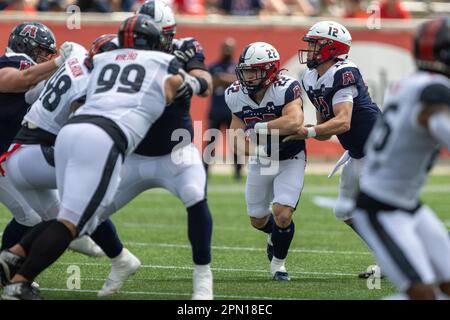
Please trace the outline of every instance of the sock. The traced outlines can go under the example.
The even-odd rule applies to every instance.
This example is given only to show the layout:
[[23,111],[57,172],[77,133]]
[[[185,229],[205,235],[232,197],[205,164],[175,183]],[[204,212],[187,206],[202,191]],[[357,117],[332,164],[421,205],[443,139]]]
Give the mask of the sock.
[[99,225],[95,231],[91,235],[91,237],[94,241],[105,253],[111,259],[116,257],[122,252],[123,248],[123,244],[122,244],[115,227],[112,221],[109,219]]
[[294,235],[295,229],[295,225],[293,220],[290,225],[286,228],[280,228],[274,223],[272,234],[272,241],[274,250],[273,252],[275,257],[279,259],[285,259],[288,253],[289,248]]
[[274,219],[272,214],[271,213],[264,227],[257,229],[264,232],[268,234],[271,233],[272,233],[273,229],[275,222],[274,224]]
[[50,220],[48,221],[44,221],[40,223],[35,226],[30,230],[25,235],[20,241],[19,243],[27,254],[28,254],[32,245],[35,240],[52,222],[57,221],[55,220]]
[[207,204],[207,200],[205,199],[192,206],[187,208],[188,214],[188,235],[192,248],[193,262],[198,265],[205,265],[210,263],[211,259],[211,248],[212,226],[213,223],[211,214]]
[[273,276],[277,271],[286,272],[285,263],[285,259],[279,259],[275,257],[274,256],[271,262],[270,269],[270,270]]
[[19,242],[22,238],[28,231],[32,229],[32,227],[30,227],[23,225],[19,223],[13,218],[8,224],[5,229],[2,236],[1,249],[2,250],[4,250],[10,248]]
[[24,263],[17,273],[21,275],[31,282],[43,271],[58,259],[65,251],[73,239],[73,237],[70,231],[65,225],[58,221],[54,220],[36,239],[32,245],[30,250]]

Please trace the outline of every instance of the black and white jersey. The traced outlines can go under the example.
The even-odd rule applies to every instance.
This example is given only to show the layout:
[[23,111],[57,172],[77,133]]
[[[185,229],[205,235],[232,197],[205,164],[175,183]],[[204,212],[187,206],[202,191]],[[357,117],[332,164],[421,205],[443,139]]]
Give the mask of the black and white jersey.
[[[422,110],[426,95],[430,95],[430,90],[436,86],[450,89],[450,81],[446,76],[420,71],[409,77],[403,79],[392,86],[385,101],[384,115],[377,122],[366,144],[367,160],[361,178],[361,190],[377,200],[393,206],[405,209],[412,209],[418,206],[420,191],[425,182],[426,178],[441,147],[436,139],[431,135],[427,129],[418,123],[418,116]],[[434,100],[439,99],[439,92],[433,94]],[[448,95],[443,94],[442,99],[447,99]],[[441,102],[450,104],[450,100]]]
[[128,144],[127,153],[132,152],[144,137],[151,126],[161,115],[166,104],[164,84],[166,79],[173,74],[178,74],[179,64],[174,56],[162,52],[154,51],[130,49],[126,48],[99,54],[94,57],[94,68],[91,74],[86,95],[86,102],[74,115],[85,115],[100,116],[113,121],[121,130],[125,136]]

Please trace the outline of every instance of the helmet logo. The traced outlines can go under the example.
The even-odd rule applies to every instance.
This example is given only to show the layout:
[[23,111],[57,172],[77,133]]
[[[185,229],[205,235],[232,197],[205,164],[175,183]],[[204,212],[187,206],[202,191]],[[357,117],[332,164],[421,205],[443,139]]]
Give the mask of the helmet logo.
[[32,25],[26,25],[21,31],[19,34],[22,36],[26,37],[28,36],[34,39],[36,39],[37,29],[38,29],[36,26]]

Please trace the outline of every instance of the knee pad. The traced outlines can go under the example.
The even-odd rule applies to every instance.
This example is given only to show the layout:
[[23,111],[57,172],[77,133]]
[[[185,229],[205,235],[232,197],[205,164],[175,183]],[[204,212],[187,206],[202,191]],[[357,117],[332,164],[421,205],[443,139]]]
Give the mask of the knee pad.
[[180,197],[186,207],[189,207],[205,199],[205,190],[194,184],[188,184],[183,187],[182,188],[180,192]]
[[345,221],[350,219],[353,217],[353,213],[355,208],[355,202],[353,199],[345,198],[339,198],[333,210],[333,211],[335,215],[338,220]]

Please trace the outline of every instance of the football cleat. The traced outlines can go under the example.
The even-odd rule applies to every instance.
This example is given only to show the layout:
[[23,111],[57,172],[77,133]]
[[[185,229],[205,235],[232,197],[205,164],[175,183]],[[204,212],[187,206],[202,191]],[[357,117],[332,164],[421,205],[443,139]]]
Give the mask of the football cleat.
[[40,295],[38,291],[34,288],[32,286],[31,282],[26,281],[22,282],[13,283],[9,284],[4,287],[2,296],[0,297],[4,300],[44,300]]
[[0,253],[0,288],[6,286],[14,275],[19,269],[23,263],[25,259],[21,257],[6,250],[5,250]]
[[71,242],[68,249],[72,250],[72,251],[80,253],[90,257],[102,257],[106,255],[103,251],[90,237],[86,236],[82,236],[82,237],[77,238]]
[[213,278],[211,270],[209,265],[195,265],[193,273],[193,291],[192,300],[213,300]]
[[[375,272],[376,272],[375,269],[372,269],[369,271],[362,272],[358,274],[358,278],[363,279],[367,279],[373,276],[374,276]],[[385,277],[381,272],[380,278],[383,279]]]
[[102,288],[97,295],[99,297],[104,297],[109,296],[119,291],[122,287],[125,281],[131,276],[135,274],[140,267],[141,263],[139,259],[131,253],[128,249],[124,248],[118,257],[111,259],[112,267],[107,279],[104,284]]
[[277,270],[273,276],[273,280],[278,281],[290,281],[290,278],[287,272],[278,271]]
[[267,241],[267,245],[266,250],[267,256],[270,262],[272,261],[273,257],[273,244],[271,238],[271,234],[269,234],[268,237]]

